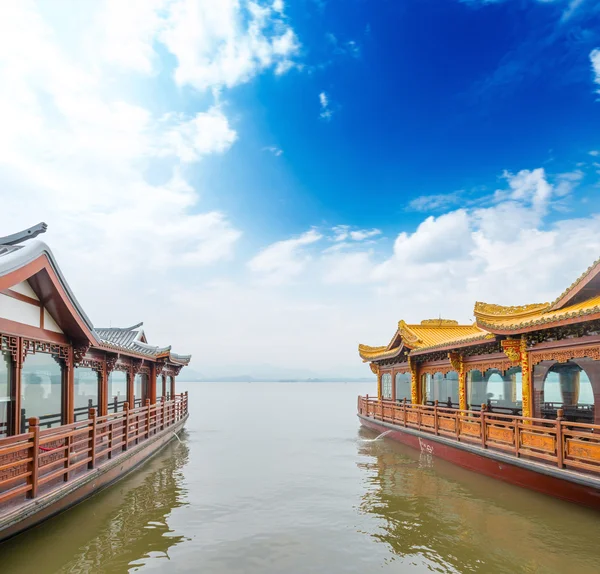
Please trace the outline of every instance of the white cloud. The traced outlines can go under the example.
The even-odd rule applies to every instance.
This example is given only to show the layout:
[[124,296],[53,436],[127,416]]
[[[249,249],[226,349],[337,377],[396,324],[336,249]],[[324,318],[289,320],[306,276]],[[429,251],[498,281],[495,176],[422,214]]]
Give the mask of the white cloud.
[[445,209],[457,203],[461,197],[461,191],[451,192],[452,193],[426,195],[420,196],[410,201],[409,208],[416,211],[433,211]]
[[164,150],[165,154],[173,153],[184,162],[193,162],[198,160],[201,156],[212,153],[221,153],[230,148],[237,138],[237,134],[230,126],[227,118],[218,107],[212,107],[206,112],[199,113],[192,119],[179,121],[165,133],[164,139],[166,146]]
[[[594,82],[600,86],[600,49],[594,49],[590,54],[590,59],[592,66],[592,70],[594,74]],[[600,89],[598,91],[600,94]]]
[[322,239],[322,235],[312,228],[297,238],[279,241],[268,246],[247,263],[250,270],[261,275],[261,279],[269,283],[284,283],[302,273],[307,264],[311,260],[311,256],[305,252],[304,248]]
[[264,148],[263,147],[263,151],[268,151],[277,157],[281,156],[283,154],[283,150],[279,148],[276,146],[268,146]]
[[382,234],[381,230],[377,229],[358,229],[352,230],[350,226],[346,225],[340,225],[332,228],[333,236],[333,241],[338,242],[342,242],[348,239],[359,242]]
[[283,12],[283,3],[277,1],[270,5],[260,5],[251,1],[229,0],[176,0],[170,6],[159,38],[178,61],[175,73],[175,80],[180,85],[190,84],[199,90],[222,86],[231,87],[246,82],[262,71],[272,67],[280,75],[293,67],[293,57],[299,52],[300,44],[294,31],[286,22]]
[[330,106],[329,98],[326,92],[321,92],[319,95],[319,102],[321,107],[320,118],[324,120],[328,121],[332,118],[333,112]]

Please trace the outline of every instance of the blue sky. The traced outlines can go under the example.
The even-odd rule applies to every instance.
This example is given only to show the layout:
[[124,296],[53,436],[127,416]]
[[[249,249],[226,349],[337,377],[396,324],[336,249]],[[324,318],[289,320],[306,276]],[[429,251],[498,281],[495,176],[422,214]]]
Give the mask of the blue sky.
[[600,139],[600,4],[591,0],[371,0],[163,0],[82,2],[59,0],[49,3],[26,0],[0,7],[0,202],[0,225],[7,233],[44,219],[51,226],[47,238],[79,298],[97,325],[145,322],[150,340],[196,354],[195,369],[205,373],[252,371],[260,365],[325,375],[366,373],[356,354],[356,343],[387,344],[400,318],[412,321],[439,315],[469,323],[475,299],[512,305],[553,298],[600,255]]

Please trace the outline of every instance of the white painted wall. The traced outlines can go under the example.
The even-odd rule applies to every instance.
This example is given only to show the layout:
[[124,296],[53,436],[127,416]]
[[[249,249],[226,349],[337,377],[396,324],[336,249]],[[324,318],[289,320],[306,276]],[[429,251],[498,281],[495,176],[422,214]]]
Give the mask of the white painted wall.
[[19,293],[27,296],[36,300],[40,300],[39,299],[27,281],[25,281],[18,284],[11,286],[10,289]]
[[40,308],[0,293],[0,317],[28,325],[38,327],[40,326]]
[[44,311],[44,329],[58,333],[63,333],[63,332],[50,314],[45,308]]

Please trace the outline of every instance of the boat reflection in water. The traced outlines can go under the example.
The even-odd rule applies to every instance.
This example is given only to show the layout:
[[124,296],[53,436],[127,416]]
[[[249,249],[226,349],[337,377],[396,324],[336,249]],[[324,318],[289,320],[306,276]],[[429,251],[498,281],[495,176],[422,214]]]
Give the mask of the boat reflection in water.
[[[375,442],[358,441],[358,449],[362,460],[358,464],[364,471],[367,488],[359,507],[359,513],[378,516],[380,529],[368,533],[372,538],[388,546],[392,560],[399,560],[404,564],[427,565],[431,570],[444,572],[527,573],[561,573],[572,572],[596,574],[600,571],[600,554],[597,549],[598,516],[597,512],[476,474],[399,443],[385,438]],[[372,439],[376,434],[361,428],[359,437]]]
[[4,570],[13,574],[36,572],[116,572],[133,571],[148,562],[168,561],[170,549],[185,540],[185,536],[177,535],[170,530],[167,519],[174,509],[186,505],[187,492],[183,485],[182,469],[188,461],[188,449],[184,439],[186,432],[181,432],[182,442],[173,441],[159,454],[130,476],[78,506],[3,544],[2,559]]

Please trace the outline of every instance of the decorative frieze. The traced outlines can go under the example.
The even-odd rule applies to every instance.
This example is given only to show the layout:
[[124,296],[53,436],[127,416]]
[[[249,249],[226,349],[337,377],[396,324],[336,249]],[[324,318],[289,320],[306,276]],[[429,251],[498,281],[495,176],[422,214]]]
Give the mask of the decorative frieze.
[[594,345],[590,346],[554,349],[549,350],[531,351],[531,364],[535,365],[543,361],[552,361],[560,363],[565,363],[571,359],[584,358],[589,358],[595,360],[600,360],[600,345]]

